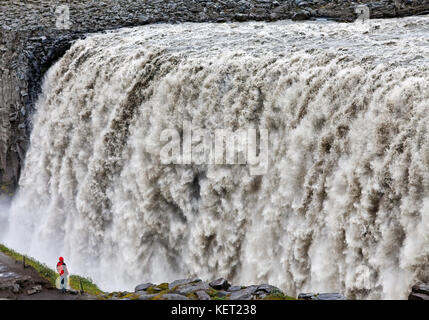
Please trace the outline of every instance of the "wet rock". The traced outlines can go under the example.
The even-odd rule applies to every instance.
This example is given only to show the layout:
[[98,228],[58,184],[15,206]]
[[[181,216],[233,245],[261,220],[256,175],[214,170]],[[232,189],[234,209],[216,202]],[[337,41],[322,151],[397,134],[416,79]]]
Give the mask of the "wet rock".
[[37,289],[33,287],[32,289],[27,290],[27,295],[33,295],[41,292],[41,290],[37,290]]
[[417,284],[412,287],[412,291],[408,297],[408,300],[429,300],[429,285],[427,284]]
[[298,295],[298,299],[308,300],[312,300],[312,298],[316,295],[313,293],[301,293]]
[[255,293],[262,292],[268,293],[269,294],[274,292],[278,292],[283,293],[280,289],[274,286],[267,284],[261,284],[263,285],[259,285],[255,291]]
[[161,296],[163,297],[160,297],[160,300],[191,300],[185,296],[178,294],[168,293]]
[[419,293],[429,295],[429,284],[417,284],[412,287],[412,292],[417,293]]
[[242,287],[240,286],[232,286],[228,288],[227,291],[229,292],[233,292],[242,290]]
[[412,293],[408,296],[408,300],[429,300],[429,295],[418,293]]
[[217,290],[226,290],[231,286],[226,279],[222,278],[220,278],[210,282],[209,285],[213,288]]
[[308,12],[306,11],[301,11],[294,13],[292,16],[292,20],[297,21],[301,21],[308,20],[310,17]]
[[144,291],[153,286],[155,285],[151,283],[144,283],[142,284],[141,284],[135,287],[135,292],[142,291]]
[[188,279],[184,279],[176,280],[172,282],[168,285],[168,288],[171,289],[177,286],[185,285],[188,284],[201,282],[203,280],[196,278],[190,278]]
[[318,294],[312,293],[301,293],[298,295],[298,299],[309,300],[346,300],[345,296],[343,294],[339,293],[316,293]]
[[252,299],[252,295],[249,291],[242,290],[238,291],[232,292],[230,296],[230,300],[250,300]]
[[211,300],[211,299],[208,293],[204,291],[196,291],[196,294],[199,300]]
[[77,290],[73,290],[69,289],[71,290],[67,290],[67,293],[74,295],[77,295],[79,292]]
[[318,300],[346,300],[345,296],[343,294],[339,293],[321,293],[319,294],[318,295]]
[[149,294],[141,293],[141,291],[136,294],[138,296],[137,300],[151,300],[156,296],[158,295],[156,294]]
[[210,289],[210,287],[207,283],[201,282],[194,285],[187,285],[181,286],[177,291],[176,289],[176,293],[184,295],[189,295],[187,294],[193,293],[197,291],[208,290]]
[[230,296],[230,300],[251,300],[253,297],[258,287],[257,285],[252,285],[237,291],[232,292]]
[[15,284],[17,283],[13,284],[12,288],[12,292],[16,294],[20,293],[20,288],[19,284]]
[[218,291],[217,294],[218,297],[225,297],[231,294],[232,293],[222,290],[220,291]]

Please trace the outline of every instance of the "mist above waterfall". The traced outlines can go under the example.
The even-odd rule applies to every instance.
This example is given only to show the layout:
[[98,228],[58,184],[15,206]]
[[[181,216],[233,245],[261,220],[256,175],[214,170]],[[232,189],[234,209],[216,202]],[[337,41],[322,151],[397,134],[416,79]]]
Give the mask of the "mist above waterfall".
[[[143,281],[164,282],[182,277],[195,276],[205,279],[222,276],[240,284],[267,282],[279,286],[290,295],[305,291],[343,291],[350,298],[405,298],[412,284],[418,280],[429,281],[429,143],[427,130],[429,122],[429,18],[373,20],[365,25],[309,22],[153,25],[93,35],[76,42],[63,58],[48,71],[34,119],[34,126],[18,193],[12,204],[7,244],[52,265],[60,254],[65,257],[71,272],[89,276],[104,289],[130,289]],[[181,131],[184,120],[206,130],[264,128],[269,132],[269,163],[266,175],[252,176],[247,165],[167,165],[160,162],[161,134],[166,128]]]

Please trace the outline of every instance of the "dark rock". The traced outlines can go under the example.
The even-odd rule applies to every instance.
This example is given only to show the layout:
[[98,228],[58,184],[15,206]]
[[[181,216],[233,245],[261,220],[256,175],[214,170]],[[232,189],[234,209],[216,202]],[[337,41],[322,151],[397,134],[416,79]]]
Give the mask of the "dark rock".
[[76,290],[67,290],[67,293],[74,295],[77,295],[79,292]]
[[238,291],[232,292],[230,296],[230,300],[250,300],[252,299],[252,295],[249,291],[242,290]]
[[429,300],[429,285],[427,284],[417,284],[412,287],[412,291],[408,297],[408,300]]
[[197,291],[205,290],[209,290],[210,288],[210,287],[207,283],[201,282],[194,285],[187,285],[181,286],[177,291],[176,289],[176,293],[184,295],[189,295],[187,294],[193,293]]
[[211,299],[208,293],[204,291],[196,291],[196,294],[199,300],[211,300]]
[[35,289],[29,289],[31,290],[27,290],[27,295],[33,295],[38,293],[41,292]]
[[169,284],[168,288],[171,289],[177,286],[185,285],[188,284],[201,282],[203,280],[196,278],[191,278],[187,279],[184,279],[176,280]]
[[274,292],[278,292],[283,293],[280,289],[274,286],[267,284],[261,284],[263,285],[259,285],[255,291],[255,293],[260,292],[264,292],[269,294]]
[[429,284],[417,284],[412,287],[412,292],[417,293],[419,293],[429,295]]
[[408,297],[408,300],[429,300],[429,295],[424,294],[420,293],[416,293],[412,292]]
[[142,291],[144,291],[153,286],[155,285],[151,283],[144,283],[142,284],[141,284],[135,287],[135,292]]
[[346,299],[343,294],[339,293],[321,293],[317,294],[311,293],[301,293],[298,295],[298,299],[309,300],[346,300]]
[[237,291],[232,292],[230,296],[230,300],[251,300],[254,295],[256,295],[256,291],[258,287],[257,285],[252,285]]
[[345,296],[343,294],[339,293],[321,293],[319,294],[318,295],[318,300],[346,300]]
[[148,294],[142,293],[142,291],[138,292],[137,295],[138,296],[137,300],[150,300],[154,298],[154,297],[158,295],[156,294]]
[[232,286],[228,288],[227,291],[229,292],[233,292],[242,290],[242,287],[240,286]]
[[218,291],[217,294],[218,297],[225,297],[231,294],[231,293],[226,291],[220,290],[222,291]]
[[311,17],[309,15],[306,11],[301,11],[294,13],[292,16],[292,20],[297,21],[302,21],[307,20]]
[[298,299],[308,300],[312,300],[312,298],[316,295],[313,293],[301,293],[298,295]]
[[190,300],[187,297],[179,294],[168,293],[163,295],[160,298],[160,300]]
[[226,290],[231,286],[226,279],[222,278],[220,278],[210,282],[209,285],[213,288],[217,290]]

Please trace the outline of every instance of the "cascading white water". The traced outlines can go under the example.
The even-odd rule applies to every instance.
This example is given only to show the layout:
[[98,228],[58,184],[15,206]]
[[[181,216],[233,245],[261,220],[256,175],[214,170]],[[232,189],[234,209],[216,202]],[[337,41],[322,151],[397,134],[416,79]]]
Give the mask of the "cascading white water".
[[[34,121],[30,147],[20,182],[20,189],[12,204],[6,243],[51,265],[62,254],[72,272],[89,276],[103,288],[127,290],[144,281],[163,282],[189,276],[211,279],[222,276],[237,284],[269,282],[282,288],[290,295],[305,291],[342,291],[350,298],[406,298],[412,283],[429,280],[429,26],[429,17],[414,17],[398,20],[375,20],[363,25],[320,22],[296,22],[154,25],[93,35],[76,43],[47,73]],[[181,131],[183,120],[205,129],[263,127],[269,131],[269,166],[266,175],[252,176],[247,165],[163,165],[160,161],[160,135],[163,129],[174,128]]]

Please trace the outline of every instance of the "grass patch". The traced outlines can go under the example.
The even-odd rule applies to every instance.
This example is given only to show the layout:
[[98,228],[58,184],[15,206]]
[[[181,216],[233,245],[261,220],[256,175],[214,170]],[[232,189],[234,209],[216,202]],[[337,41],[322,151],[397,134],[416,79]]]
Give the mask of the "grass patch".
[[[41,276],[49,281],[53,287],[56,287],[56,280],[59,276],[58,273],[48,267],[44,264],[39,262],[31,257],[25,256],[25,263],[30,266],[34,268]],[[76,275],[70,275],[69,279],[70,281],[70,285],[72,289],[80,291],[80,282],[82,281],[83,290],[87,293],[93,295],[98,295],[103,293],[92,281],[91,279],[83,277]],[[1,252],[16,260],[21,262],[23,259],[23,255],[20,254],[13,250],[8,248],[0,243],[0,252]]]
[[89,294],[94,295],[98,295],[103,294],[103,291],[98,288],[93,282],[90,278],[86,278],[81,276],[75,275],[71,275],[70,278],[70,286],[74,289],[80,291],[80,283],[82,282],[83,291]]

